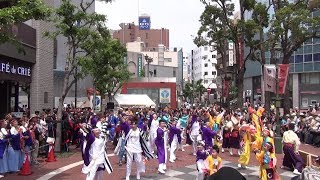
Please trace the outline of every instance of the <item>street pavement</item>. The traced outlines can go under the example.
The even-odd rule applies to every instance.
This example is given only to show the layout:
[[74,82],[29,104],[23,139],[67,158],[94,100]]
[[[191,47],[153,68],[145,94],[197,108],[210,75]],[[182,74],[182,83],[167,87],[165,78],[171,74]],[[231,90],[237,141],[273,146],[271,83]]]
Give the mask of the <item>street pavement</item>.
[[[22,179],[27,180],[45,180],[44,175],[52,175],[47,177],[51,177],[51,179],[68,180],[79,179],[85,179],[85,175],[81,173],[82,163],[82,158],[79,149],[70,148],[76,153],[67,158],[58,158],[56,162],[51,162],[49,163],[40,158],[41,165],[37,166],[32,166],[33,175],[21,177],[16,174],[8,174],[0,180]],[[186,180],[195,180],[197,173],[195,165],[195,156],[191,155],[192,147],[190,146],[185,147],[186,152],[178,151],[177,154],[177,159],[175,163],[167,163],[167,171],[165,175],[157,174],[157,167],[158,164],[156,159],[146,162],[146,173],[142,174],[142,179],[148,180],[155,179]],[[236,155],[231,156],[228,152],[218,154],[223,160],[223,165],[233,167],[237,169],[249,180],[258,179],[258,163],[253,153],[251,155],[250,163],[248,169],[238,169],[237,166],[237,162],[240,156]],[[114,171],[111,175],[105,173],[104,179],[120,180],[124,179],[126,171],[125,164],[121,166],[117,166],[118,158],[112,154],[114,148],[110,145],[108,148],[109,159],[113,167]],[[320,149],[307,145],[302,144],[300,149],[310,153],[318,155]],[[283,170],[278,168],[279,173],[283,180],[288,180],[295,176],[292,172]],[[281,166],[283,155],[281,154],[277,154],[279,168]],[[134,163],[132,170],[132,180],[136,179],[135,178],[136,167]]]

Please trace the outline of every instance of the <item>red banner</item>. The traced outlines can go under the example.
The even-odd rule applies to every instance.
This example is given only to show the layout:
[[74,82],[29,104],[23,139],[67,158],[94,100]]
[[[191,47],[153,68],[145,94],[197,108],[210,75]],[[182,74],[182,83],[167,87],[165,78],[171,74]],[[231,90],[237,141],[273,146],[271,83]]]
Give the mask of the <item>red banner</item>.
[[223,97],[228,97],[229,91],[229,81],[225,80],[224,79],[224,84]]
[[291,65],[287,64],[279,64],[278,75],[278,94],[284,94],[285,92],[287,82],[289,73],[289,66]]

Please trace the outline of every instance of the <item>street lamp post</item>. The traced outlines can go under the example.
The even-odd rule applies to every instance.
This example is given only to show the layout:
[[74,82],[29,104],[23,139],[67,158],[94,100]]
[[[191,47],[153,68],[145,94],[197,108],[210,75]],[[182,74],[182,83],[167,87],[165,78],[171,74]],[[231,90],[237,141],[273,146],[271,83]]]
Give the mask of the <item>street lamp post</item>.
[[148,80],[149,82],[150,69],[149,69],[151,61],[152,62],[153,62],[153,58],[152,58],[147,55],[145,55],[145,60],[147,63],[147,74]]
[[275,81],[276,79],[276,98],[275,102],[276,112],[275,116],[276,124],[276,128],[275,145],[275,151],[277,154],[281,154],[282,152],[282,145],[281,128],[281,122],[279,118],[279,109],[280,105],[279,96],[279,87],[278,64],[278,60],[280,59],[281,55],[281,50],[282,50],[279,44],[275,44],[277,45],[274,47],[276,58],[275,58],[276,76]]

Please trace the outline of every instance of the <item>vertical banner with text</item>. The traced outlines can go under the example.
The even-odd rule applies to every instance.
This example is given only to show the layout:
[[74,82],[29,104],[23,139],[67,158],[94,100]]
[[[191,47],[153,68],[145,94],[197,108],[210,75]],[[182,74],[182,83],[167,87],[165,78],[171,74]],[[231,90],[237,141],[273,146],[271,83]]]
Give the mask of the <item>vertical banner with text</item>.
[[137,75],[138,77],[142,77],[143,76],[142,73],[142,67],[143,69],[142,60],[142,55],[140,54],[138,54],[138,61],[137,62],[138,66],[137,71]]
[[279,64],[278,77],[278,87],[279,85],[278,93],[280,94],[284,94],[285,92],[287,81],[288,80],[289,68],[290,65],[288,64]]
[[272,64],[268,64],[270,65],[264,65],[264,81],[265,91],[272,92],[276,93],[276,66]]

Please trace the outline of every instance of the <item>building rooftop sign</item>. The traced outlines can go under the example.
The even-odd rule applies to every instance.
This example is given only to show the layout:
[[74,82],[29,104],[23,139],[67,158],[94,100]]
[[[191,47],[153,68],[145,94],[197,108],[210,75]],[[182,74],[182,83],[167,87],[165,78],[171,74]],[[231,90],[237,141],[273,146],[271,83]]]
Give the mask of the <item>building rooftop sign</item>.
[[139,17],[139,29],[142,30],[150,30],[151,26],[150,17]]

